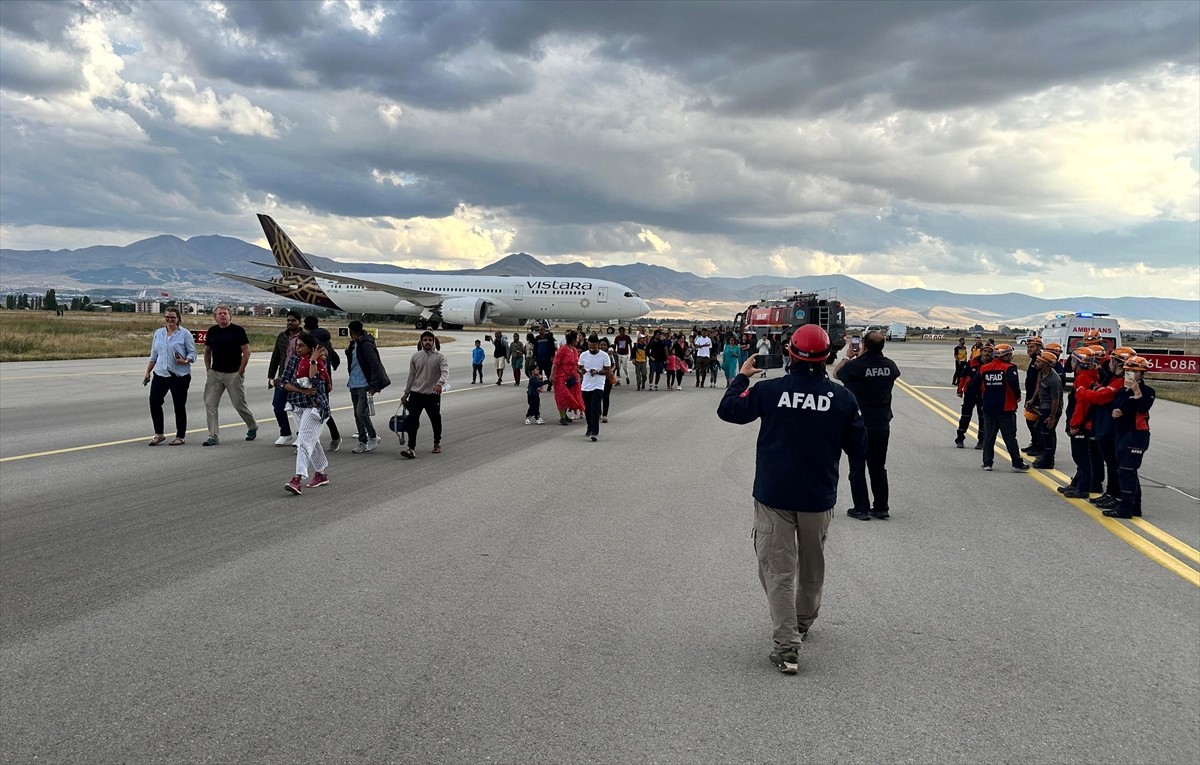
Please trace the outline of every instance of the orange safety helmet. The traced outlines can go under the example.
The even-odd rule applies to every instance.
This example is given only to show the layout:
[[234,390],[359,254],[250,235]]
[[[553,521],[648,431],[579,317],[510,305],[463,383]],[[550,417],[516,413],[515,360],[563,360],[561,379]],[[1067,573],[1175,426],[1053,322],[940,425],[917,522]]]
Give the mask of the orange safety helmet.
[[1095,362],[1102,363],[1107,360],[1109,354],[1107,349],[1102,343],[1085,346],[1092,351],[1093,356],[1092,357]]
[[1072,352],[1071,356],[1079,367],[1094,367],[1097,361],[1095,353],[1091,347],[1085,346],[1079,346]]
[[1083,336],[1083,342],[1089,345],[1096,342],[1100,342],[1102,338],[1101,334],[1098,330],[1092,329],[1085,332]]
[[788,344],[788,353],[791,358],[798,361],[810,363],[817,363],[825,361],[829,356],[831,349],[830,338],[823,328],[815,324],[807,324],[798,328],[792,335]]
[[1024,409],[1024,416],[1027,421],[1034,422],[1038,421],[1040,418],[1039,412],[1028,409]]
[[1063,353],[1063,348],[1061,344],[1053,342],[1045,345],[1044,350],[1055,355],[1056,359]]
[[998,358],[1007,361],[1011,360],[1014,350],[1011,345],[1003,344],[1004,343],[994,346],[993,353],[994,358]]
[[1036,346],[1043,346],[1045,341],[1039,336],[1033,336],[1026,341],[1026,345],[1029,347]]
[[1136,351],[1129,347],[1122,346],[1114,349],[1110,354],[1110,358],[1115,358],[1123,362],[1137,355]]
[[1138,355],[1134,355],[1124,361],[1123,368],[1127,371],[1136,371],[1147,372],[1151,370],[1150,362],[1145,357]]
[[1036,358],[1046,363],[1051,366],[1054,366],[1058,360],[1058,356],[1050,350],[1044,350]]

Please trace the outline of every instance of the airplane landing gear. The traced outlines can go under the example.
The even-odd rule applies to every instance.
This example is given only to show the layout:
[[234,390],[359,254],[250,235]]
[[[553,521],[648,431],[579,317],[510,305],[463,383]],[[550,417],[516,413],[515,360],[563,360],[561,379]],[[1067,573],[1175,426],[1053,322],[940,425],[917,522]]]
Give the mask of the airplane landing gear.
[[428,328],[428,323],[425,319],[419,318],[415,323],[415,328],[418,330],[424,330]]

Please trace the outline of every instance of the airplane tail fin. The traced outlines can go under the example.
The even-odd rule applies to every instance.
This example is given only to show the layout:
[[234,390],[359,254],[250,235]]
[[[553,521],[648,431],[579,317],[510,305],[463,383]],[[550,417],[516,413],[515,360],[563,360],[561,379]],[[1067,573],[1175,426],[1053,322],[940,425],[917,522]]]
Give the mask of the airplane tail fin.
[[298,276],[294,272],[285,269],[303,269],[309,271],[315,270],[292,240],[271,217],[261,213],[257,215],[263,229],[276,262],[280,268],[281,278],[271,280],[270,287],[257,284],[260,288],[298,301],[333,309],[339,308],[327,295],[312,275]]
[[261,213],[257,215],[277,264],[284,267],[299,268],[310,270],[315,270],[300,250],[283,230],[270,216]]

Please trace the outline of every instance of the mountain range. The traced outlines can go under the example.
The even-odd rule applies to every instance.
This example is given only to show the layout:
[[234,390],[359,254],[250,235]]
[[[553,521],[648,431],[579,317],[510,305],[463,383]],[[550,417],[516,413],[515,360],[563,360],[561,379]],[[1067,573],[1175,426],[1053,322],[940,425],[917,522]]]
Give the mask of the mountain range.
[[[646,263],[593,267],[579,263],[547,264],[526,253],[514,253],[479,269],[453,271],[448,273],[591,277],[615,281],[632,288],[648,300],[654,317],[725,321],[759,299],[788,289],[806,292],[827,291],[845,304],[849,321],[854,324],[906,323],[911,326],[968,327],[977,323],[991,329],[1001,324],[1017,327],[1037,327],[1056,312],[1089,311],[1112,314],[1128,329],[1181,331],[1200,322],[1200,301],[1145,297],[1104,298],[1092,296],[1050,299],[1016,293],[992,294],[963,294],[919,288],[882,290],[841,274],[796,276],[704,277]],[[164,234],[123,246],[95,246],[72,250],[0,250],[0,291],[42,291],[52,287],[64,295],[75,292],[112,297],[132,296],[143,289],[170,291],[173,296],[208,301],[222,299],[249,302],[273,298],[246,285],[212,276],[215,271],[229,271],[266,278],[279,272],[253,265],[249,261],[272,262],[270,251],[235,238],[212,235],[186,239]],[[383,273],[432,271],[379,264],[344,263],[305,253],[317,270]]]

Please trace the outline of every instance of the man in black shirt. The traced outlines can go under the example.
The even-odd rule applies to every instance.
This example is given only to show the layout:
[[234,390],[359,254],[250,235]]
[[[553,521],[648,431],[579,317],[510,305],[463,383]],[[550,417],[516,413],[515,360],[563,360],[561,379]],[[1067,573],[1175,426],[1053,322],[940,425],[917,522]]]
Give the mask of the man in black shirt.
[[661,331],[656,329],[653,333],[652,338],[646,346],[650,369],[648,390],[658,390],[662,374],[665,368],[668,352],[668,348]]
[[213,312],[217,323],[208,329],[206,334],[204,358],[207,375],[204,394],[208,432],[208,437],[203,446],[219,445],[219,427],[218,408],[223,393],[228,392],[232,404],[247,426],[245,440],[253,441],[257,434],[257,424],[245,401],[244,378],[250,355],[248,336],[242,327],[231,322],[231,312],[228,306],[220,305]]
[[[892,389],[901,372],[893,361],[882,354],[885,338],[882,332],[870,331],[863,338],[864,351],[860,354],[851,348],[846,356],[834,369],[834,375],[856,396],[867,432],[866,468],[869,473],[871,494],[874,502],[873,507],[857,506],[850,509],[847,514],[862,521],[873,517],[886,520],[889,516],[889,491],[886,468],[886,461],[890,431]],[[852,473],[850,477],[852,485],[858,477]]]

